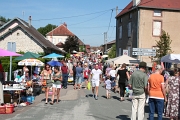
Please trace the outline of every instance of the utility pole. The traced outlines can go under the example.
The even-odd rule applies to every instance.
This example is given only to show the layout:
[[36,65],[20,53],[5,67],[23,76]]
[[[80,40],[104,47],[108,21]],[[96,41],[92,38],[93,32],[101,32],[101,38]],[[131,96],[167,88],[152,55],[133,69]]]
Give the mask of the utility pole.
[[104,42],[105,48],[104,52],[106,53],[107,47],[107,32],[104,32]]

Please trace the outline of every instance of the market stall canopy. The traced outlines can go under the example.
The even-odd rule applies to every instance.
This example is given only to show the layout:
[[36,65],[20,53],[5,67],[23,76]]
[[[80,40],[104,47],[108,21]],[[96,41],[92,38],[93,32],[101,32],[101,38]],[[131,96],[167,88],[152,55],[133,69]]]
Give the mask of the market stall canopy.
[[23,56],[21,54],[17,54],[17,53],[6,50],[4,50],[0,48],[0,56]]
[[126,55],[123,55],[119,57],[119,58],[114,60],[114,64],[124,64],[122,63],[129,64],[135,64],[130,62],[130,61],[134,61],[137,60],[137,59],[130,57]]
[[106,61],[107,63],[111,63],[115,60],[121,57],[122,56],[114,58],[107,60]]
[[53,67],[56,66],[63,66],[61,62],[52,60],[52,61],[47,62],[47,64],[48,64]]
[[108,55],[103,55],[102,58],[104,58],[108,57]]
[[122,63],[129,64],[134,64],[135,62],[139,63],[139,61],[137,59],[130,57],[126,55],[124,55],[117,57],[106,61],[107,63],[120,64],[124,64]]
[[161,58],[161,62],[173,63],[177,63],[175,64],[180,63],[180,54],[169,54],[167,55],[166,55]]
[[59,54],[53,53],[50,54],[43,57],[44,58],[63,58],[64,56]]
[[15,58],[15,60],[21,60],[33,58],[39,58],[41,55],[31,52],[26,52],[24,55],[19,57]]
[[19,62],[18,63],[19,66],[25,66],[23,65],[30,66],[44,66],[44,63],[37,59],[25,59]]

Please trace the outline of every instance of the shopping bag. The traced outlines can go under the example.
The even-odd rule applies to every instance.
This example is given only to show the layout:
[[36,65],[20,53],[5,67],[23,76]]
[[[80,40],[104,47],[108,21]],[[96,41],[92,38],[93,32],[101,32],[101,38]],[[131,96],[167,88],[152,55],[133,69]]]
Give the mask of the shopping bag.
[[45,86],[46,86],[46,80],[42,80],[42,85]]
[[91,83],[89,81],[87,86],[88,90],[92,89],[91,88]]

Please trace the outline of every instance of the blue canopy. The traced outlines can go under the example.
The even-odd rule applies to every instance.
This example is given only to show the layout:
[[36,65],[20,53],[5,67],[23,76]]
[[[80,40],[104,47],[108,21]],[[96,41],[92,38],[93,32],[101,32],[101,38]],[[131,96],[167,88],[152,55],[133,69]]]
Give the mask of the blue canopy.
[[53,67],[56,66],[63,66],[61,62],[57,61],[53,61],[53,60],[46,63]]
[[63,58],[64,56],[59,54],[53,53],[50,54],[43,57],[44,58]]

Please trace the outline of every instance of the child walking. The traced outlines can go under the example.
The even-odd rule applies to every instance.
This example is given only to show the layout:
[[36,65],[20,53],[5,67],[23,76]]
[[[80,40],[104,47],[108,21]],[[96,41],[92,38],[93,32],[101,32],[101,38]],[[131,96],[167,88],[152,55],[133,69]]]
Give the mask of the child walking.
[[110,96],[111,85],[111,81],[109,76],[107,76],[107,78],[105,82],[106,95],[107,99],[108,99],[112,98]]

